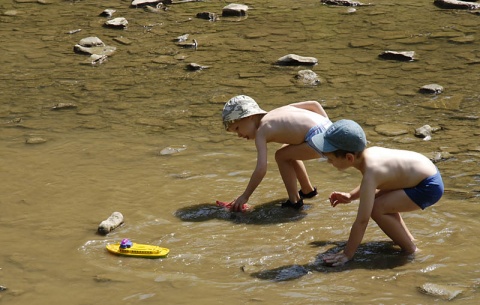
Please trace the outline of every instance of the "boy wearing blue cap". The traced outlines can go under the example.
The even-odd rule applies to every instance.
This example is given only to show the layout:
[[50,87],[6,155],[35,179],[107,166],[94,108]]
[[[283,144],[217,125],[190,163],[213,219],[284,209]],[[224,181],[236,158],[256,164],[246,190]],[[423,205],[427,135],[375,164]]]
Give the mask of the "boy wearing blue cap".
[[436,166],[425,156],[416,152],[378,147],[366,148],[366,137],[364,131],[356,122],[349,120],[339,120],[330,126],[326,132],[316,135],[308,142],[311,147],[328,159],[329,163],[339,170],[343,170],[353,166],[363,174],[361,184],[348,193],[340,192],[332,192],[329,198],[332,207],[359,199],[360,201],[356,218],[352,226],[347,244],[342,252],[324,256],[325,262],[334,266],[341,265],[352,259],[363,238],[370,216],[387,235],[407,254],[414,253],[417,249],[412,236],[399,213],[423,209],[436,203],[442,196],[444,192],[444,185],[440,174]]
[[[223,125],[227,131],[235,133],[240,137],[249,140],[254,140],[257,151],[257,165],[244,192],[230,203],[226,205],[234,211],[241,211],[254,191],[261,182],[267,171],[267,143],[272,142],[284,144],[280,149],[276,151],[275,158],[289,197],[282,207],[291,207],[299,210],[303,205],[303,198],[311,198],[317,195],[317,190],[311,184],[302,160],[320,158],[319,154],[306,143],[314,135],[323,132],[332,124],[322,106],[317,101],[310,101],[295,103],[277,108],[267,112],[260,108],[253,98],[245,95],[239,95],[232,98],[225,104],[222,114]],[[299,182],[301,189],[297,190],[297,181]]]

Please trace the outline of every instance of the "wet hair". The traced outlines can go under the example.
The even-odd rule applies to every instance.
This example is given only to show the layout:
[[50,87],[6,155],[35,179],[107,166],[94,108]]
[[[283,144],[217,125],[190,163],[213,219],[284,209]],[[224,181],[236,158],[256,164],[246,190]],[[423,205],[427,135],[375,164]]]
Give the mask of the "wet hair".
[[348,151],[339,149],[340,150],[333,151],[332,153],[336,156],[334,157],[341,158],[346,158],[346,155],[350,153],[351,154],[352,154],[357,158],[361,155],[363,151],[355,152]]

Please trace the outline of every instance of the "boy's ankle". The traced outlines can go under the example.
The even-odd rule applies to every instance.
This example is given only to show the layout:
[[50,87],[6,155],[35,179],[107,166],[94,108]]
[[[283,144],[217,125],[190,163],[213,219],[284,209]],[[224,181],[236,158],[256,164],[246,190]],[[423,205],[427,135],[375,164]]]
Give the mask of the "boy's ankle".
[[315,197],[318,193],[317,189],[318,188],[314,187],[314,190],[306,194],[305,195],[301,189],[299,192],[299,194],[302,199],[305,198],[311,198]]

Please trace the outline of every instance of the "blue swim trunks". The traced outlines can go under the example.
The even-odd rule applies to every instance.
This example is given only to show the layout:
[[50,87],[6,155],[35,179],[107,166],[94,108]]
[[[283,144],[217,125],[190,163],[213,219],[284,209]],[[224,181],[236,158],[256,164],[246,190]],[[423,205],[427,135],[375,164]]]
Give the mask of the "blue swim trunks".
[[411,200],[419,206],[423,210],[439,201],[442,196],[444,192],[444,186],[442,178],[438,170],[437,173],[424,179],[415,187],[403,189]]
[[332,123],[329,119],[325,118],[317,125],[312,127],[307,133],[304,139],[305,142],[309,142],[309,141],[313,136],[326,131],[332,124]]

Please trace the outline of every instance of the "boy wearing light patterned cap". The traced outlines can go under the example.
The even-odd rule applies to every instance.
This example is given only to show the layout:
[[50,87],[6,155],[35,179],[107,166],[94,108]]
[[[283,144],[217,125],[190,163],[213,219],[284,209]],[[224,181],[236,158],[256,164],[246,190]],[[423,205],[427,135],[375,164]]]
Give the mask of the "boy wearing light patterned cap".
[[[223,125],[227,131],[236,133],[239,137],[255,141],[257,152],[257,163],[254,171],[244,192],[230,203],[233,211],[240,211],[247,202],[254,191],[262,181],[267,171],[267,143],[272,142],[284,144],[274,155],[289,198],[281,207],[291,207],[299,210],[303,205],[303,198],[311,198],[317,195],[317,189],[312,186],[302,161],[322,157],[307,142],[315,135],[323,132],[332,124],[322,106],[317,101],[308,101],[295,103],[277,108],[268,112],[260,108],[253,98],[245,95],[238,95],[229,100],[225,105],[222,114]],[[297,181],[301,188],[298,192]]]

